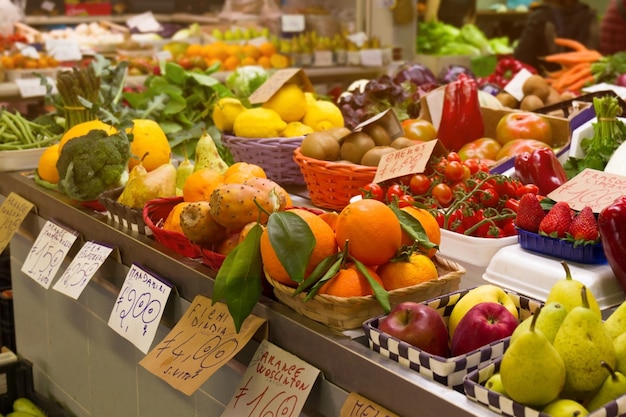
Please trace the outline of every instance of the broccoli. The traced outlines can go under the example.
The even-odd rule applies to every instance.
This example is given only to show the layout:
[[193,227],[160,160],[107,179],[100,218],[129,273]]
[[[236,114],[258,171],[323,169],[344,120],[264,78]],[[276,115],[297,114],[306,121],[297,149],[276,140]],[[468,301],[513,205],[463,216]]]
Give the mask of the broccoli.
[[68,141],[63,146],[56,165],[60,179],[58,184],[59,190],[72,199],[83,201],[95,200],[102,192],[121,185],[120,181],[127,170],[127,165],[130,158],[130,142],[125,132],[122,131],[110,136],[103,130],[92,130],[87,134]]

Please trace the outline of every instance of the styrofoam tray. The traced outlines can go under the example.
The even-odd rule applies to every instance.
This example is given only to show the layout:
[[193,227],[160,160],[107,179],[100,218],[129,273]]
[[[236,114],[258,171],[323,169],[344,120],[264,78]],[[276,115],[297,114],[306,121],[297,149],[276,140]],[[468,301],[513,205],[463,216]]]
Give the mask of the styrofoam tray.
[[21,150],[5,151],[0,151],[0,172],[24,170],[36,168],[38,164],[41,155],[47,147],[42,148],[37,148]]
[[469,236],[451,231],[441,228],[441,241],[439,245],[439,252],[443,255],[464,262],[483,267],[487,266],[497,251],[506,246],[515,244],[519,241],[517,235],[500,238],[482,238]]
[[[571,140],[571,144],[569,150],[569,156],[577,158],[584,158],[585,154],[581,148],[580,144],[583,139],[593,137],[594,131],[594,126],[597,122],[597,117],[592,118],[583,124],[572,131]],[[621,122],[626,122],[626,118],[617,118],[623,121]]]
[[[518,243],[499,250],[488,265],[483,275],[483,279],[488,282],[517,292],[539,300],[545,301],[552,286],[559,280],[565,278],[565,272],[560,259],[528,251],[522,248]],[[580,281],[592,292],[602,310],[608,309],[621,303],[624,298],[624,294],[608,263],[592,264],[583,264],[567,261],[573,279]]]

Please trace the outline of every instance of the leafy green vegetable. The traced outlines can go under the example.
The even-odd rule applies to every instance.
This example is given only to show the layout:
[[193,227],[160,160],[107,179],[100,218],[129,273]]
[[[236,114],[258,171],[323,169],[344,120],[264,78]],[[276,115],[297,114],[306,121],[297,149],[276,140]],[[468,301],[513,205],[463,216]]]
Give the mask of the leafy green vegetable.
[[417,48],[418,53],[433,55],[437,55],[442,47],[448,43],[455,41],[460,35],[460,29],[452,25],[436,21],[431,21],[427,22],[420,22],[418,25]]
[[622,74],[626,74],[626,51],[621,51],[612,55],[608,55],[591,64],[591,70],[594,77],[594,81],[597,83],[604,82],[615,84],[617,77]]
[[473,24],[466,24],[459,28],[442,22],[434,21],[428,22],[420,22],[418,25],[417,48],[417,53],[432,55],[490,55],[495,53],[502,54],[508,54],[513,52],[507,37],[502,37],[489,39],[479,27]]
[[459,42],[463,43],[464,42],[475,47],[483,54],[492,54],[493,52],[490,44],[488,39],[484,33],[476,25],[472,24],[466,24],[461,27],[460,36]]
[[269,72],[260,66],[242,66],[234,70],[225,80],[226,85],[234,94],[236,96],[243,99],[248,97],[269,78]]

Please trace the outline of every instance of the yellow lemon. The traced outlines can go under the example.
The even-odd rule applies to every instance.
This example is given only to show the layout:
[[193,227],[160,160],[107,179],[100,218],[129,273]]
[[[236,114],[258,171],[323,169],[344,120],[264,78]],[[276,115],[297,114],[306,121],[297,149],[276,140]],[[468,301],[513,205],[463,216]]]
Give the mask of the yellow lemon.
[[149,119],[135,119],[133,122],[133,127],[128,129],[128,133],[133,135],[130,148],[132,157],[129,161],[128,167],[129,171],[141,161],[143,166],[147,171],[151,171],[164,164],[170,162],[171,156],[171,147],[166,135],[160,126],[156,121]]
[[318,100],[314,104],[307,105],[307,110],[302,120],[303,124],[310,126],[315,131],[321,131],[336,127],[344,127],[344,118],[339,107],[330,101],[322,100]]
[[66,142],[77,137],[84,136],[93,130],[102,130],[106,131],[109,136],[117,132],[116,128],[106,123],[99,120],[90,121],[79,123],[75,125],[66,131],[62,136],[59,142],[58,152],[60,153],[62,148]]
[[317,99],[315,95],[315,93],[306,91],[308,92],[304,92],[307,105],[311,105],[316,103]]
[[313,132],[312,128],[298,121],[294,121],[287,124],[287,125],[283,132],[283,137],[294,137],[303,136]]
[[218,102],[213,106],[212,118],[215,125],[218,129],[224,132],[232,132],[233,130],[235,120],[240,113],[246,109],[242,102],[238,99],[233,97],[225,97],[218,100]]
[[59,157],[59,143],[50,146],[44,150],[39,159],[37,169],[37,173],[41,179],[48,182],[52,184],[57,184],[59,181],[59,175],[56,167],[56,163]]
[[262,105],[263,108],[274,110],[281,118],[281,119],[287,123],[300,120],[304,115],[307,110],[307,102],[303,91],[296,83],[287,83],[282,86],[273,96]]
[[236,136],[252,138],[265,138],[280,137],[287,124],[281,118],[278,113],[272,110],[261,107],[257,107],[244,110],[236,119],[234,125],[234,132]]

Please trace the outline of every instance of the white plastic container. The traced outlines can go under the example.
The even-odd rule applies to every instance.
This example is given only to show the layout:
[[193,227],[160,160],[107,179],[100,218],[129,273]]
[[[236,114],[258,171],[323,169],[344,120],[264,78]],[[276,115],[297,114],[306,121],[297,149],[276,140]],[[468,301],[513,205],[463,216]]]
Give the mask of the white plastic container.
[[44,148],[39,148],[20,150],[4,151],[0,151],[0,172],[23,170],[36,168],[42,153],[48,148]]
[[[544,302],[552,286],[559,280],[565,278],[565,272],[560,259],[546,256],[525,250],[518,244],[501,248],[492,259],[483,275],[483,279],[488,282],[525,295]],[[572,278],[582,282],[593,294],[602,310],[606,310],[619,304],[624,300],[624,293],[608,264],[582,264],[567,261]]]
[[441,241],[439,245],[439,251],[442,255],[456,260],[480,267],[486,267],[489,263],[494,255],[503,247],[516,244],[518,241],[518,236],[512,236],[501,238],[482,238],[470,236],[450,231],[445,229],[441,229]]

